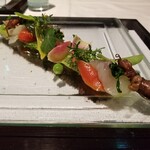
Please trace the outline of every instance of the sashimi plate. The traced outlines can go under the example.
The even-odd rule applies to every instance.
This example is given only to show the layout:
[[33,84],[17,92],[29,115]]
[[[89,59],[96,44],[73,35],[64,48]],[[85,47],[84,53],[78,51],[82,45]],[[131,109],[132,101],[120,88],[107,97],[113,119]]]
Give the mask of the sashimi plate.
[[[14,123],[31,125],[32,124],[51,124],[55,125],[62,124],[90,124],[94,125],[109,124],[127,123],[136,124],[150,124],[150,102],[133,91],[128,95],[120,97],[114,97],[103,94],[103,95],[92,94],[88,89],[83,95],[80,89],[76,88],[76,84],[81,84],[82,88],[82,83],[76,76],[72,75],[61,78],[57,76],[52,72],[48,70],[45,70],[40,66],[27,60],[23,57],[14,52],[12,48],[4,42],[4,41],[1,37],[0,42],[0,118],[0,123],[7,123],[9,124]],[[65,36],[65,40],[72,40],[73,34],[79,35],[83,40],[90,42],[93,48],[104,48],[102,51],[103,55],[109,58],[113,58],[117,54],[124,57],[141,54],[145,53],[138,45],[130,35],[130,33],[121,23],[120,19],[110,18],[61,18],[54,18],[54,23],[60,27]],[[140,72],[141,76],[147,79],[150,79],[149,70],[150,72],[150,67],[149,63],[150,58],[148,54],[150,54],[149,49],[143,60],[140,64],[134,66],[134,68]],[[5,18],[2,16],[1,20]]]

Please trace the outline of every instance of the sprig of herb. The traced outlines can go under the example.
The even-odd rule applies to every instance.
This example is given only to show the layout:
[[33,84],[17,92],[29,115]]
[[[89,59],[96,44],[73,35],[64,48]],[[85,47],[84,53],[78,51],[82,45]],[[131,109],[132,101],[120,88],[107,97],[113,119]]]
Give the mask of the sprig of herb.
[[72,48],[71,46],[70,49],[73,53],[73,57],[75,57],[77,59],[82,60],[86,62],[89,62],[93,60],[97,60],[99,58],[96,56],[102,55],[101,49],[103,48],[100,49],[92,50],[91,46],[89,43],[89,48],[87,49],[82,49],[77,46],[81,43],[79,41],[79,43],[75,45],[76,46]]
[[124,70],[123,69],[119,67],[117,63],[111,63],[109,66],[109,67],[111,70],[111,72],[114,78],[115,77],[117,79],[116,86],[117,91],[120,93],[122,93],[121,89],[120,88],[120,79],[119,81],[120,76],[124,75]]

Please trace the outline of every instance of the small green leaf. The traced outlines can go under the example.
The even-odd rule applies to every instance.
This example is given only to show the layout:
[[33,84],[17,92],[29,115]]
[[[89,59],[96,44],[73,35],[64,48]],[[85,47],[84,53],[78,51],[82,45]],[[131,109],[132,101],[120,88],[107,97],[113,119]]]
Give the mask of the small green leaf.
[[116,88],[119,94],[120,93],[122,92],[120,88],[120,80],[119,79],[121,75],[124,75],[124,70],[123,69],[119,67],[117,63],[111,63],[109,66],[110,69],[113,77],[116,79],[117,79],[116,86]]
[[122,75],[124,74],[124,70],[123,69],[119,67],[117,63],[111,63],[109,66],[111,70],[112,75],[117,79],[118,78]]
[[116,84],[116,88],[118,92],[118,93],[122,93],[122,90],[120,88],[120,81],[118,77]]
[[49,28],[47,31],[46,36],[45,34],[44,41],[42,43],[41,48],[43,52],[47,54],[51,49],[55,47],[56,41],[55,32],[53,28]]

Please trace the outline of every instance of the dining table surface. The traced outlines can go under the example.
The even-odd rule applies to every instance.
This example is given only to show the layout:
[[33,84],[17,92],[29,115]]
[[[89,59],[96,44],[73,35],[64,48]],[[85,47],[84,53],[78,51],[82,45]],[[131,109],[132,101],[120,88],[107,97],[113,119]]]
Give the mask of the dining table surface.
[[[115,127],[115,125],[111,128],[105,124],[105,125],[98,126],[87,124],[84,127],[84,124],[78,125],[77,126],[64,124],[49,124],[43,125],[42,123],[34,124],[29,125],[28,122],[23,124],[14,123],[4,122],[0,123],[0,149],[3,150],[57,150],[88,149],[92,150],[97,149],[106,149],[116,150],[132,149],[143,150],[149,148],[150,138],[150,128],[149,115],[146,115],[145,120],[146,124],[143,128],[139,124],[135,127],[127,123],[124,127],[124,124],[120,123],[119,127]],[[139,47],[140,45],[143,49],[150,50],[150,0],[49,0],[50,9],[43,11],[31,11],[28,7],[26,0],[22,0],[26,2],[26,7],[22,13],[26,15],[41,16],[42,14],[51,15],[55,17],[72,18],[80,18],[82,21],[82,18],[116,18],[120,19],[125,26],[131,31],[131,35],[134,37],[135,33],[132,32],[134,30],[138,35]],[[8,11],[7,13],[0,13],[0,17],[9,15]],[[0,96],[0,102],[4,95]],[[0,115],[6,115],[0,112]]]
[[28,9],[25,10],[27,11],[23,12],[28,15],[33,15],[37,16],[42,14],[46,14],[55,16],[70,17],[102,17],[106,18],[106,17],[110,18],[114,17],[112,18],[132,19],[137,19],[150,33],[150,26],[149,22],[150,18],[150,10],[149,12],[150,5],[150,1],[148,0],[123,0],[125,1],[117,0],[61,0],[61,2],[58,0],[49,0],[50,5],[55,6],[50,9],[46,11],[42,12],[34,12]]

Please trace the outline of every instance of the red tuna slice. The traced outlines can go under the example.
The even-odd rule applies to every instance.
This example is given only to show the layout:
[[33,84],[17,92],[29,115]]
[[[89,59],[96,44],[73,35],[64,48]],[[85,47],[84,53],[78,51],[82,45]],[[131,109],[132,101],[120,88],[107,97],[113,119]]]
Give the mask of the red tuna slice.
[[105,91],[103,86],[99,78],[98,77],[98,73],[96,69],[89,63],[85,62],[81,60],[80,59],[77,63],[78,68],[81,76],[85,84],[92,88],[93,90],[98,91],[104,92]]
[[69,41],[67,41],[63,43],[59,45],[58,45],[54,48],[48,53],[48,60],[52,62],[57,63],[61,62],[68,54],[70,49],[69,46],[71,46],[71,42]]

